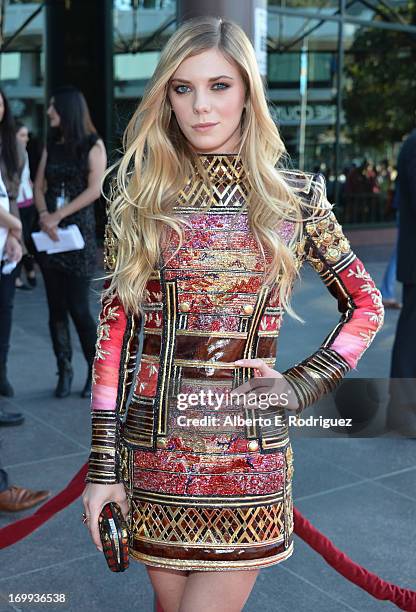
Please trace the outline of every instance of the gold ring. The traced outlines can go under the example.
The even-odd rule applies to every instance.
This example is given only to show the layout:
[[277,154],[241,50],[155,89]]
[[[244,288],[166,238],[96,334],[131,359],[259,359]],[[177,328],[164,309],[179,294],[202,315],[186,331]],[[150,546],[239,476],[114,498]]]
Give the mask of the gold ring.
[[84,512],[82,515],[82,518],[83,520],[82,521],[84,525],[87,521],[88,523],[89,518]]

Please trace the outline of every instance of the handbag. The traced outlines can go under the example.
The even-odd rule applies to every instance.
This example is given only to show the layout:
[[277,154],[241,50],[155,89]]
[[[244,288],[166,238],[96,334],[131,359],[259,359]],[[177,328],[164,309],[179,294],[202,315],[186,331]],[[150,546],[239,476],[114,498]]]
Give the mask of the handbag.
[[109,569],[114,572],[123,572],[128,568],[129,564],[128,527],[118,504],[114,502],[109,502],[103,507],[99,517],[99,530],[104,553]]

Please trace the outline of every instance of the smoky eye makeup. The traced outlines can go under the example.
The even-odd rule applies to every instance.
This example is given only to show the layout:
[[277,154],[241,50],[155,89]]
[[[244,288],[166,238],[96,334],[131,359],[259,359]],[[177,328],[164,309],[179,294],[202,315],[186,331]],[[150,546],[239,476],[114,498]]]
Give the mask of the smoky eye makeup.
[[[219,81],[212,84],[211,89],[213,89],[217,91],[221,90],[225,90],[229,88],[230,84],[225,82]],[[181,84],[175,85],[172,82],[171,86],[174,92],[180,94],[187,93],[184,91],[179,91],[181,87],[182,88],[189,88],[189,86],[185,84]],[[221,86],[222,87],[217,87],[217,86]]]

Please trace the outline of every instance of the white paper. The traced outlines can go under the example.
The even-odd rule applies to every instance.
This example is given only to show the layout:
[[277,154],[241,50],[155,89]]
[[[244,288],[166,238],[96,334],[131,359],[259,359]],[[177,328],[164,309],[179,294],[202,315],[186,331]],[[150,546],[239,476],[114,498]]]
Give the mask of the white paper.
[[5,260],[1,269],[1,274],[7,275],[12,273],[12,272],[16,267],[18,262],[16,261],[11,261]]
[[47,255],[48,254],[84,249],[85,242],[78,226],[74,224],[69,226],[66,228],[58,228],[57,231],[59,241],[54,241],[43,231],[31,233],[38,252],[46,251]]

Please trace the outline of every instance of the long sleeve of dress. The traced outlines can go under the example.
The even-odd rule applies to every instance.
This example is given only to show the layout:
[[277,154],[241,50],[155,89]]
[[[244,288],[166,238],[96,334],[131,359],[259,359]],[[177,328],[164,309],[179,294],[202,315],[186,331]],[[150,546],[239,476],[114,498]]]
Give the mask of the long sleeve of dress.
[[328,334],[318,349],[306,359],[282,373],[291,385],[299,401],[298,416],[305,407],[312,404],[328,392],[334,390],[348,372],[352,369],[356,369],[357,363],[383,324],[384,312],[381,294],[362,262],[354,253],[326,197],[325,181],[321,174],[314,177],[314,192],[312,198],[318,205],[318,213],[314,215],[313,220],[305,221],[303,236],[300,246],[301,258],[309,263],[319,275],[333,297],[337,299],[339,311],[341,315],[338,323]]
[[[112,484],[120,482],[120,427],[133,378],[137,333],[139,318],[134,315],[127,314],[118,296],[114,294],[107,297],[102,295],[98,326],[95,358],[93,368],[93,381],[91,399],[92,437],[86,482]],[[105,269],[109,271],[113,270],[116,247],[109,227],[107,224],[105,238]]]

